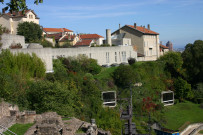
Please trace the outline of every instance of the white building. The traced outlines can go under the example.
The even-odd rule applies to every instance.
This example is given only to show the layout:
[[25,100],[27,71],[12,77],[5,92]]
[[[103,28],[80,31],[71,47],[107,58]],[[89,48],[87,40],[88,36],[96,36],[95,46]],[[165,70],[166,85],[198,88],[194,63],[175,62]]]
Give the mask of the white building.
[[138,53],[142,55],[143,56],[142,61],[151,61],[155,60],[160,56],[159,39],[159,33],[155,32],[150,29],[150,24],[146,29],[145,26],[137,26],[135,22],[134,25],[126,25],[120,28],[114,32],[113,31],[112,36],[122,34],[124,34],[123,38],[129,38],[131,39],[132,47],[133,45],[135,50],[136,49]]
[[33,22],[37,24],[39,24],[39,19],[38,17],[33,10],[25,10],[24,13],[22,11],[16,12],[15,11],[6,13],[5,12],[3,9],[2,15],[0,17],[0,25],[2,25],[2,26],[7,28],[10,32],[10,34],[17,34],[17,28],[19,23],[28,22]]
[[104,37],[100,35],[96,34],[82,34],[81,36],[80,34],[80,39],[83,40],[94,40],[92,41],[98,45],[104,44],[103,43]]

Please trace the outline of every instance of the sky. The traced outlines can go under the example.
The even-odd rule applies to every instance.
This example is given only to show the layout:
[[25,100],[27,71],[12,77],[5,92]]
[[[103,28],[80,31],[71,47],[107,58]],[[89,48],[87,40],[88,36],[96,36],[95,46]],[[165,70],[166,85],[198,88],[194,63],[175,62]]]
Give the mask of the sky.
[[[184,48],[185,44],[192,43],[196,40],[203,40],[203,0],[44,0],[43,4],[34,5],[34,0],[27,0],[27,4],[29,9],[33,9],[40,19],[40,24],[45,28],[66,28],[72,30],[76,33],[89,33],[93,34],[95,33],[101,35],[105,37],[106,29],[111,29],[111,32],[113,32],[119,28],[119,23],[122,27],[127,24],[130,25],[137,23],[138,26],[150,24],[152,30],[160,34],[160,39],[165,45],[167,41],[172,41],[174,48]],[[0,7],[6,6],[1,4]],[[9,0],[5,1],[6,4]]]

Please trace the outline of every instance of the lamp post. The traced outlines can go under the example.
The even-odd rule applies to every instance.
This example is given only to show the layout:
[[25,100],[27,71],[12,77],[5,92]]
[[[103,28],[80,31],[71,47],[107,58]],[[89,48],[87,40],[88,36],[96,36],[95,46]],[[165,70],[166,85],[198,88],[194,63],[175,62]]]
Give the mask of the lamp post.
[[[132,135],[132,117],[133,111],[132,102],[132,85],[130,85],[130,104],[128,108],[129,115],[128,126],[129,131],[129,135]],[[142,83],[138,82],[140,83],[135,83],[133,86],[137,86],[138,87],[142,86]]]

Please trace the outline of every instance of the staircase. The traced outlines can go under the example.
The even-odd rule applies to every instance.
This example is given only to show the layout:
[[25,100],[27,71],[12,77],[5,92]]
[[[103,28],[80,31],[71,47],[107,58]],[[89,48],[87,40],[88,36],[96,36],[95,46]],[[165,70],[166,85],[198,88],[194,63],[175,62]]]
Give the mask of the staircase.
[[15,124],[16,118],[15,116],[5,116],[1,118],[0,121],[0,134],[5,135],[16,135],[16,134],[9,130],[7,129],[10,127],[14,124]]

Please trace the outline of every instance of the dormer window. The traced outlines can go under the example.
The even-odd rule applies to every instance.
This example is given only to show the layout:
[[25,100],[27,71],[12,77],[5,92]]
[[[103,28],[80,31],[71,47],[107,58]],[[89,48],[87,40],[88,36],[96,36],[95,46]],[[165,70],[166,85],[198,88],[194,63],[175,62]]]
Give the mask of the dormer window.
[[33,15],[29,15],[29,19],[33,19]]

